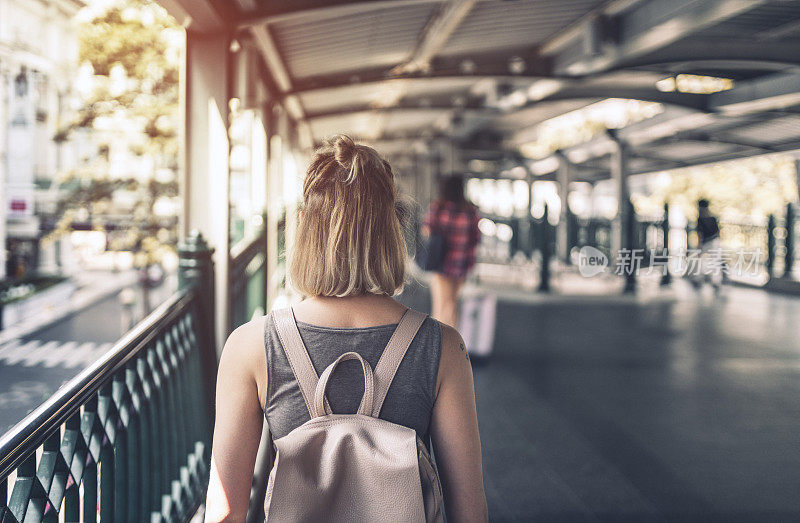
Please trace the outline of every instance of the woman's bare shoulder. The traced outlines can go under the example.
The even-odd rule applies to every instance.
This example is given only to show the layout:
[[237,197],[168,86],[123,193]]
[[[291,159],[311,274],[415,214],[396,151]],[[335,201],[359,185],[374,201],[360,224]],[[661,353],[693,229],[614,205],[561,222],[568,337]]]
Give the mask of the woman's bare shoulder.
[[223,348],[220,361],[220,367],[235,368],[235,374],[241,376],[248,375],[253,377],[259,384],[266,368],[266,359],[264,347],[264,329],[267,316],[261,316],[237,327],[228,337]]
[[257,353],[263,353],[263,341],[265,324],[267,319],[266,315],[253,319],[241,325],[235,329],[230,333],[223,349],[223,355],[227,350],[232,357],[250,359]]
[[463,339],[457,329],[436,320],[440,327],[442,336],[440,362],[437,383],[437,391],[444,380],[459,379],[464,377],[467,369],[472,369]]

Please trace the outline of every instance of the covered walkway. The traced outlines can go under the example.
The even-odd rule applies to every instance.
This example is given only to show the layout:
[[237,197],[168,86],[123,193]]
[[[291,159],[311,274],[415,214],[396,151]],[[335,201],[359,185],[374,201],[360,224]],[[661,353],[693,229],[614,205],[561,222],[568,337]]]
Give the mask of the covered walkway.
[[[492,521],[800,521],[800,299],[727,284],[719,297],[694,291],[675,268],[663,279],[578,276],[574,256],[583,247],[599,248],[612,268],[626,249],[679,257],[692,243],[692,223],[672,224],[667,205],[659,216],[637,216],[631,197],[633,175],[783,152],[800,180],[800,4],[792,0],[156,0],[187,29],[182,99],[185,121],[181,162],[180,290],[0,440],[0,521],[96,521],[183,521],[201,508],[207,482],[217,360],[227,334],[254,316],[301,299],[286,282],[286,247],[292,243],[301,176],[313,148],[334,133],[346,133],[373,146],[391,162],[401,191],[418,202],[411,221],[410,251],[417,247],[419,218],[442,177],[456,172],[485,189],[488,182],[521,188],[521,204],[500,199],[484,215],[497,235],[485,234],[479,254],[479,292],[499,295],[494,354],[474,369],[489,509]],[[787,291],[798,290],[796,195],[790,195],[765,223],[734,223],[721,232],[767,254],[756,263],[762,283]],[[603,190],[611,212],[601,220],[579,218],[569,199],[577,184]],[[252,489],[250,521],[259,521],[267,473],[261,453]],[[401,298],[413,307],[428,311],[426,287],[413,284]],[[590,111],[580,133],[558,123],[575,117],[577,109]],[[549,182],[554,198],[535,203],[537,182]]]
[[[711,293],[699,295],[682,281],[673,290],[643,300],[629,297],[557,297],[526,299],[500,294],[494,354],[486,364],[474,364],[488,503],[492,521],[797,521],[800,516],[800,447],[797,443],[800,432],[800,300],[750,289],[728,288],[716,300]],[[405,296],[410,305],[426,307],[424,289],[414,288]]]

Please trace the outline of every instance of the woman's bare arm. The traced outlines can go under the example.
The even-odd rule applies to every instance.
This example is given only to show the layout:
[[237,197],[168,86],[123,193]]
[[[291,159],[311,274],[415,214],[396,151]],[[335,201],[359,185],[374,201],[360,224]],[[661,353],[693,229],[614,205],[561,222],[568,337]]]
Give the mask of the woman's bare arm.
[[443,487],[446,512],[448,521],[459,522],[484,522],[489,520],[483,484],[481,450],[475,403],[472,369],[463,341],[456,330],[442,323],[442,349],[436,398],[432,420],[432,435],[435,457]]
[[265,359],[261,342],[262,321],[254,320],[234,330],[225,343],[219,366],[216,391],[216,416],[213,439],[213,446],[209,486],[207,496],[205,522],[244,522],[247,515],[256,456],[262,431],[263,415],[260,403],[258,372],[265,371]]

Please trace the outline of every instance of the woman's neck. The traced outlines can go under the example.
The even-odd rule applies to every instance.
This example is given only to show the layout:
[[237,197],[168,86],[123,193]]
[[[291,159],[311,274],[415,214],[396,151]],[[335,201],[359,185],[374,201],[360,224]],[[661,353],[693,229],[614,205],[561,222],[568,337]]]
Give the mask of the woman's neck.
[[400,303],[388,295],[364,294],[355,296],[339,297],[317,296],[308,298],[293,308],[297,320],[312,324],[336,327],[363,327],[395,323],[399,321],[406,308]]

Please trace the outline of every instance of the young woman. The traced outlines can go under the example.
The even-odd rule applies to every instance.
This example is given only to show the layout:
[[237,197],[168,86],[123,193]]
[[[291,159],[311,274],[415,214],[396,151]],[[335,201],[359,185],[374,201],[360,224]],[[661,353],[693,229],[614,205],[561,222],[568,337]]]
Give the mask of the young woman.
[[465,199],[463,178],[454,175],[441,179],[439,190],[439,198],[432,203],[423,220],[422,234],[427,235],[433,230],[437,230],[445,237],[446,253],[442,267],[434,274],[431,284],[432,312],[433,317],[450,326],[457,327],[459,294],[468,273],[475,264],[475,251],[480,238],[478,224],[480,217],[477,208]]
[[[290,254],[289,277],[292,285],[309,298],[292,308],[299,330],[318,375],[342,353],[355,350],[374,367],[406,307],[391,297],[403,287],[407,255],[396,200],[397,195],[391,167],[372,148],[355,144],[349,137],[339,136],[316,155],[306,173],[295,244]],[[235,329],[225,344],[219,365],[211,475],[206,506],[206,521],[245,521],[257,450],[264,420],[276,440],[310,419],[302,395],[277,336],[271,313]],[[471,367],[460,335],[452,328],[427,317],[401,363],[381,411],[381,418],[415,429],[426,445],[432,444],[442,483],[446,515],[450,521],[487,521],[487,515]],[[337,367],[326,394],[334,412],[355,413],[364,387],[359,364],[349,361]]]

